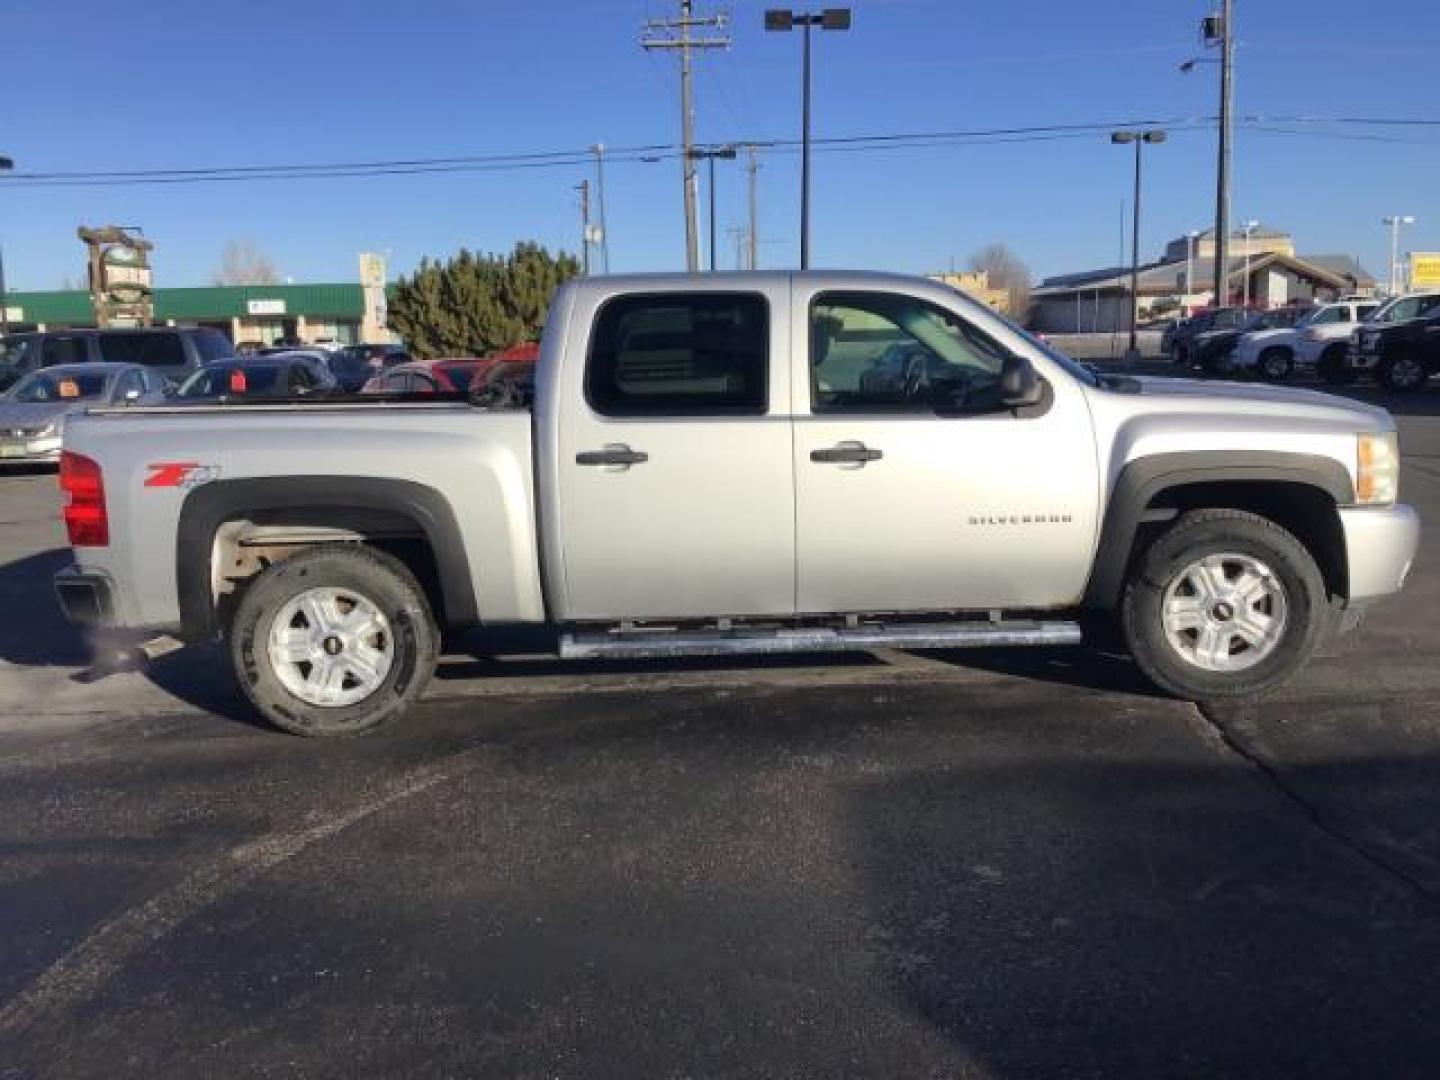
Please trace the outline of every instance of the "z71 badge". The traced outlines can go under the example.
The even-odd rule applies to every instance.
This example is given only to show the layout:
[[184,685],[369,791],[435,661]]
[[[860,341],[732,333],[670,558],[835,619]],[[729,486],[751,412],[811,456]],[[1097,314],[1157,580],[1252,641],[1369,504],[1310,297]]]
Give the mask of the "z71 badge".
[[220,467],[192,462],[167,462],[146,465],[149,474],[144,483],[145,488],[177,488],[188,490],[218,479],[221,473]]

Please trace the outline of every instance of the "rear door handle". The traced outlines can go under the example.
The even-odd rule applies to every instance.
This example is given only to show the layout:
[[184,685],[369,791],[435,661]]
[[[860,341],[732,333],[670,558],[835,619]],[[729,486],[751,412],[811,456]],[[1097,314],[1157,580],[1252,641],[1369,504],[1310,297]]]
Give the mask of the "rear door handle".
[[603,449],[595,451],[585,451],[576,453],[576,464],[584,466],[618,466],[625,467],[648,462],[648,453],[632,450],[627,444],[607,444]]
[[835,446],[811,451],[810,457],[813,462],[835,464],[855,464],[862,465],[868,462],[879,460],[883,457],[883,452],[875,448],[870,448],[858,441],[843,441]]

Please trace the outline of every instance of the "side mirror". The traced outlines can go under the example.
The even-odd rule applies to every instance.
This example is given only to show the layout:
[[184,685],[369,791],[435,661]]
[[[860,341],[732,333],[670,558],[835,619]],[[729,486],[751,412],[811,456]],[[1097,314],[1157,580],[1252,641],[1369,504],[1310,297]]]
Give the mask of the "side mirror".
[[1000,377],[1000,392],[1003,403],[1009,407],[1023,407],[1038,404],[1043,394],[1041,381],[1032,364],[1026,357],[1012,355],[1005,358]]

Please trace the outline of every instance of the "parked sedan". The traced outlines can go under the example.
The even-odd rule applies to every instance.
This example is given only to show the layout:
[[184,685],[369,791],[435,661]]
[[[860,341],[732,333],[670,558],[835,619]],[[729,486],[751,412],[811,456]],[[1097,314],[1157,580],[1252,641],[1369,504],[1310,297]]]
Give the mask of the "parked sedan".
[[401,364],[369,379],[363,387],[363,392],[369,394],[418,394],[463,393],[469,390],[477,373],[489,366],[485,360],[458,358]]
[[159,373],[135,364],[95,362],[49,367],[26,375],[0,398],[0,464],[49,464],[58,462],[66,420],[70,415],[90,408],[159,403],[164,400],[165,382]]
[[173,400],[182,403],[244,398],[279,398],[331,393],[339,390],[339,383],[324,362],[302,353],[283,353],[240,362],[207,365],[184,382],[174,394]]

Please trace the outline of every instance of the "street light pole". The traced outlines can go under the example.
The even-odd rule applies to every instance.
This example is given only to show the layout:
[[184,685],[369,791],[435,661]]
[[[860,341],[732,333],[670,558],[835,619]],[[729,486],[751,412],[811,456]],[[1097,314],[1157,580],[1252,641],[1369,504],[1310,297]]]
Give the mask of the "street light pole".
[[1390,263],[1388,279],[1388,290],[1391,296],[1398,295],[1399,287],[1399,275],[1398,271],[1399,257],[1399,230],[1401,225],[1411,225],[1415,224],[1415,217],[1408,215],[1397,215],[1384,217],[1381,222],[1390,226]]
[[802,149],[800,269],[808,269],[810,264],[810,228],[811,117],[811,28],[817,25],[826,30],[849,30],[852,23],[852,11],[846,8],[828,8],[819,13],[803,13],[786,10],[767,10],[765,14],[765,30],[770,31],[790,31],[798,24],[803,30],[802,91]]
[[1142,146],[1147,143],[1157,144],[1165,141],[1166,135],[1161,129],[1112,132],[1110,137],[1113,144],[1121,145],[1134,143],[1134,191],[1133,195],[1131,283],[1129,313],[1129,342],[1126,358],[1132,362],[1139,360],[1138,339],[1138,277],[1142,182]]
[[604,171],[604,144],[597,143],[592,147],[596,160],[596,188],[598,216],[598,224],[600,232],[599,246],[602,273],[609,273],[608,242],[609,237],[606,216],[606,205]]
[[1259,227],[1258,221],[1248,221],[1243,228],[1245,240],[1245,249],[1243,269],[1242,294],[1242,307],[1248,310],[1251,300],[1250,275],[1251,253],[1251,242],[1254,231]]
[[[0,250],[0,335],[8,335],[9,331],[8,314],[8,295],[5,280],[3,254],[3,250]],[[8,171],[12,169],[14,164],[11,158],[0,156],[0,171]]]
[[1187,233],[1187,257],[1185,283],[1185,296],[1182,305],[1182,317],[1188,316],[1190,305],[1188,301],[1194,292],[1193,283],[1193,269],[1195,246],[1195,242],[1199,235],[1198,231],[1192,230]]

